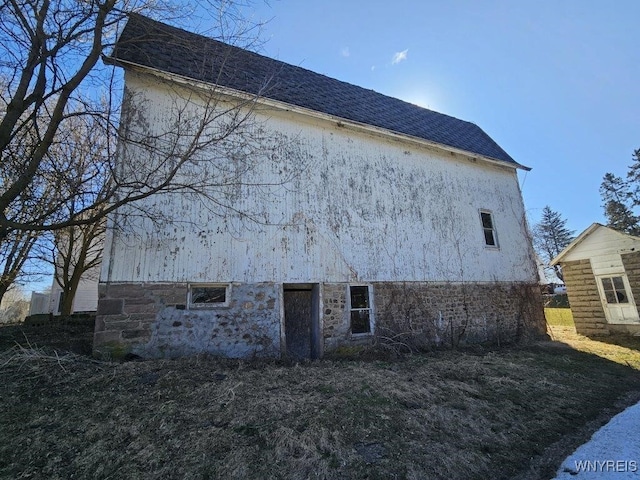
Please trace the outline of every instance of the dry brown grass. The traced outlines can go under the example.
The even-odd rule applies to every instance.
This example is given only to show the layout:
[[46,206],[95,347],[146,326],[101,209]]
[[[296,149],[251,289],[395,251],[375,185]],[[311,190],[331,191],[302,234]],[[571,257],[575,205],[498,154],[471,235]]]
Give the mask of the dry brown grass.
[[200,357],[180,360],[115,363],[96,362],[86,357],[37,348],[13,348],[0,355],[0,478],[139,478],[143,479],[268,478],[468,479],[549,478],[564,457],[612,415],[639,397],[640,379],[637,368],[557,342],[546,342],[523,348],[434,352],[393,361],[329,360],[300,364],[273,362],[247,362]]
[[577,334],[570,309],[544,309],[548,324],[548,331],[551,338],[564,343],[579,351],[597,355],[605,359],[626,365],[640,371],[640,338],[623,334],[615,334],[594,338],[590,338]]

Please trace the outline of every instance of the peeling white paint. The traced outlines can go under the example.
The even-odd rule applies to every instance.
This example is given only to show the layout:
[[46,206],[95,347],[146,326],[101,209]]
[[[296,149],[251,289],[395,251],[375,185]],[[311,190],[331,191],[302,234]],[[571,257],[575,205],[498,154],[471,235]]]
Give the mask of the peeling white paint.
[[620,254],[640,250],[640,240],[639,238],[617,232],[607,227],[602,226],[598,226],[563,256],[562,262],[574,261],[584,259],[590,259],[594,275],[608,275],[623,272],[624,268]]
[[[261,222],[250,221],[237,212],[222,212],[214,206],[186,196],[168,196],[149,199],[179,222],[157,229],[151,223],[136,219],[132,232],[111,232],[100,281],[183,282],[289,282],[462,281],[485,282],[504,281],[537,282],[536,268],[524,222],[524,210],[515,169],[482,162],[412,142],[351,129],[296,113],[263,109],[255,114],[257,123],[282,143],[273,154],[265,154],[259,166],[242,177],[244,184],[272,184],[259,187],[242,186],[222,192],[238,211],[250,214]],[[136,121],[148,124],[156,133],[171,123],[172,91],[153,79],[127,73],[127,89],[147,95],[149,110]],[[491,210],[500,244],[499,249],[485,248],[478,210]],[[140,169],[139,159],[131,158],[130,163]],[[198,168],[213,168],[205,160]]]

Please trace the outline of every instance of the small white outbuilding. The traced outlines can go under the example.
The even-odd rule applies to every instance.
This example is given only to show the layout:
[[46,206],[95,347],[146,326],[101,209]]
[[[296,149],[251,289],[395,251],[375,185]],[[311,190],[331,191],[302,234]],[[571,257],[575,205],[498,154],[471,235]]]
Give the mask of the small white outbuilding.
[[640,317],[636,303],[640,300],[640,238],[617,231],[595,222],[584,231],[552,261],[552,265],[561,264],[573,316],[577,332],[586,335],[605,335],[615,331],[628,332],[634,334],[640,333]]

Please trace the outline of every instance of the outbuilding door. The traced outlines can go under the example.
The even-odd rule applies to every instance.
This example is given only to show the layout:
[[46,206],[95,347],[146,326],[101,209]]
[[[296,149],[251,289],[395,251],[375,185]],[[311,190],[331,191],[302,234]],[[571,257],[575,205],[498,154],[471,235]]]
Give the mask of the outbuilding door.
[[640,321],[637,309],[626,274],[615,274],[613,275],[601,276],[597,278],[598,287],[606,317],[608,322],[613,324],[636,323]]
[[319,358],[320,354],[319,296],[319,284],[283,284],[284,320],[284,330],[287,356],[294,359]]

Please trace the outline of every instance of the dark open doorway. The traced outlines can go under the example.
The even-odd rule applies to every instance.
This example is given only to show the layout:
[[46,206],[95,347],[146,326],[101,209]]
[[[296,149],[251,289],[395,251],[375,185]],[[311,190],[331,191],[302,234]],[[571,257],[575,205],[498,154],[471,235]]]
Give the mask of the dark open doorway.
[[320,357],[319,294],[319,284],[283,284],[284,321],[286,344],[286,353],[289,358],[302,359],[309,358],[314,359]]

